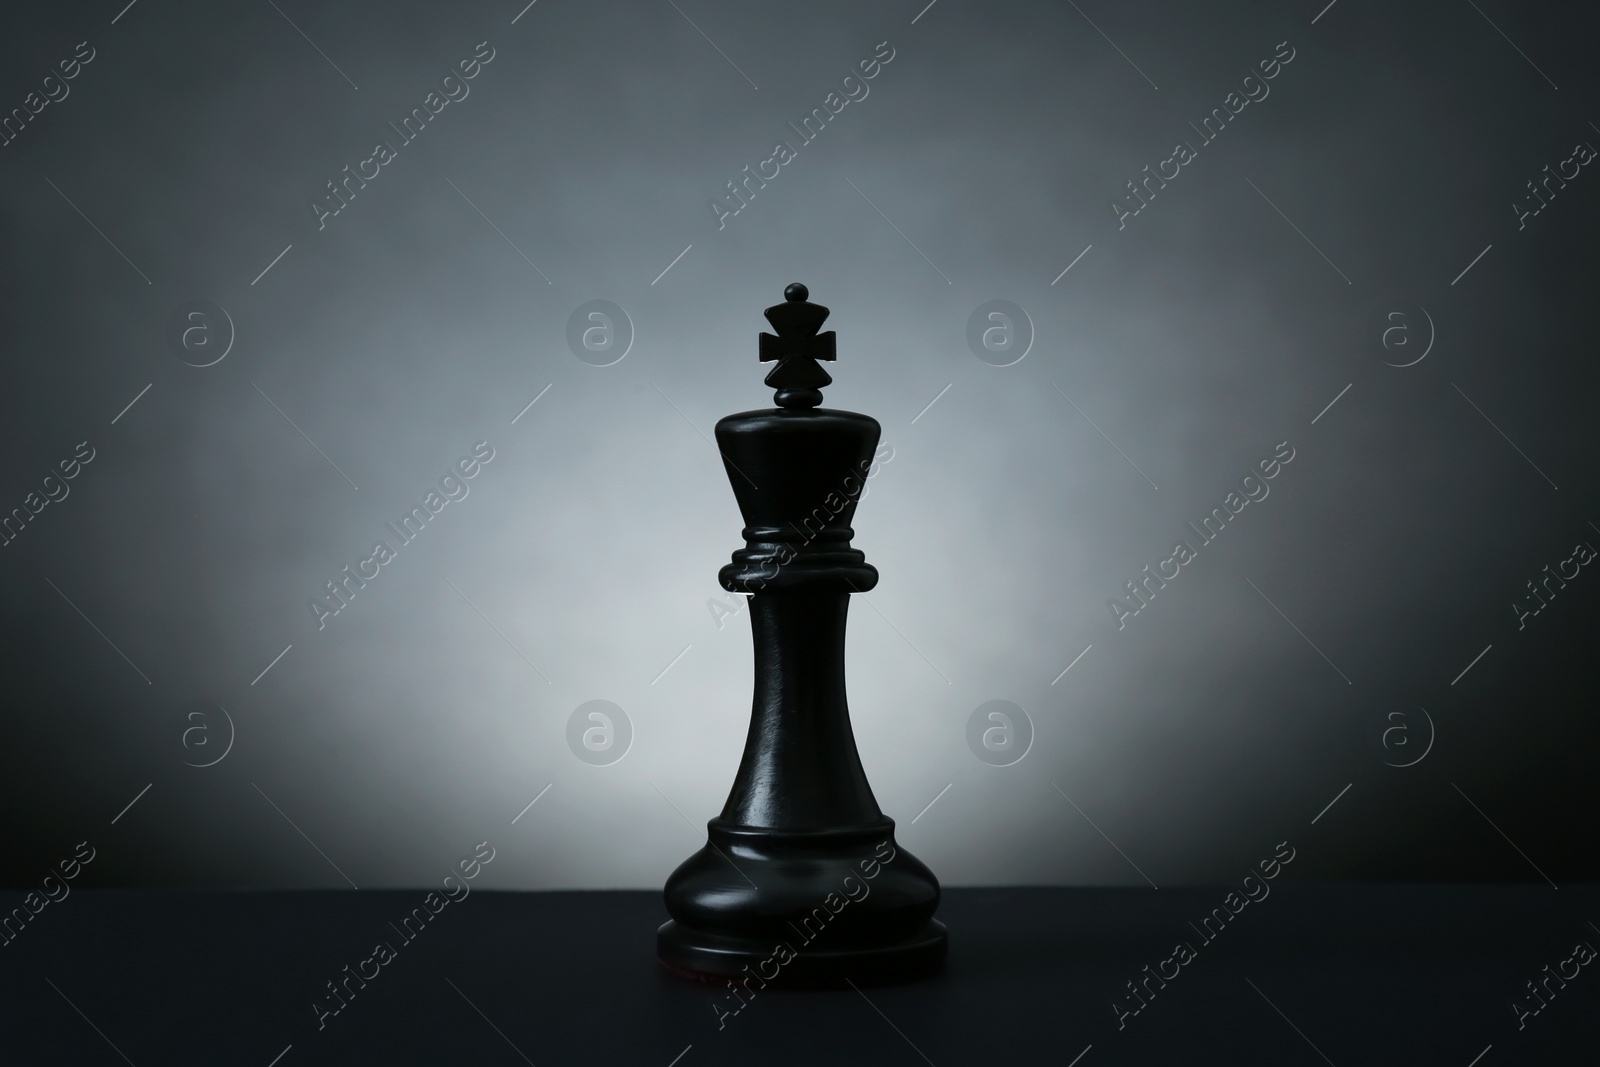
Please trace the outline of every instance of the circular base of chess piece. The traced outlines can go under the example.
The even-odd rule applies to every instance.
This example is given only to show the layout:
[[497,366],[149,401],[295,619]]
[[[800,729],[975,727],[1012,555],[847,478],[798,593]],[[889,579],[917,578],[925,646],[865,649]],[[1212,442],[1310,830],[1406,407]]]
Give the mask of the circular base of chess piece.
[[947,955],[947,930],[939,920],[929,920],[922,929],[888,943],[829,945],[825,937],[810,945],[793,933],[785,943],[792,950],[784,963],[778,940],[731,937],[698,931],[671,920],[658,929],[657,956],[667,969],[683,977],[720,985],[731,979],[737,984],[751,979],[757,989],[769,984],[787,987],[843,987],[849,981],[861,986],[904,982],[932,975],[942,969]]
[[663,895],[671,921],[659,928],[656,954],[667,967],[712,977],[778,981],[784,985],[869,981],[876,984],[914,979],[939,969],[946,955],[946,927],[932,918],[939,902],[938,881],[920,860],[893,841],[894,821],[881,815],[869,824],[831,830],[792,832],[734,824],[720,818],[708,822],[708,844],[681,864],[668,879]]

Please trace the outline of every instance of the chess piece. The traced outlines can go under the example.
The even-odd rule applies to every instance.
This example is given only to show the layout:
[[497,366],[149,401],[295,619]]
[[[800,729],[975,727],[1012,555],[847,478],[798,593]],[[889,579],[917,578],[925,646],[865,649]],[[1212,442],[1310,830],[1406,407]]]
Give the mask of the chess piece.
[[817,333],[829,310],[809,302],[805,285],[787,286],[785,302],[764,311],[777,334],[760,334],[760,360],[778,363],[767,376],[777,408],[736,413],[719,420],[714,432],[745,524],[745,545],[718,574],[723,589],[748,595],[754,647],[754,701],[744,754],[723,812],[708,822],[708,843],[673,871],[663,893],[671,920],[658,929],[658,957],[668,968],[704,979],[813,984],[898,981],[931,973],[945,961],[947,929],[933,917],[941,891],[928,867],[894,843],[894,821],[880,811],[859,759],[846,702],[844,671],[845,627],[849,593],[872,590],[879,574],[851,544],[851,521],[882,431],[878,421],[860,413],[817,407],[831,378],[816,360],[835,360],[835,333]]

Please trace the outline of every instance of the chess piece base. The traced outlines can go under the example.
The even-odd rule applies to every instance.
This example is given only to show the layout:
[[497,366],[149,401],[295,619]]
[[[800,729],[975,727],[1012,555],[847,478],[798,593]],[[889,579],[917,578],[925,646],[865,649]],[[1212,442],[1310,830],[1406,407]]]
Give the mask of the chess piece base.
[[859,985],[905,982],[930,975],[943,968],[947,949],[947,928],[937,920],[929,920],[921,930],[889,943],[864,945],[820,943],[808,946],[793,944],[801,939],[793,937],[788,942],[796,951],[786,964],[774,963],[774,940],[732,937],[699,931],[672,920],[658,929],[657,956],[669,970],[686,977],[719,984],[726,979],[741,981],[753,975],[759,982],[781,986],[844,986],[847,979]]

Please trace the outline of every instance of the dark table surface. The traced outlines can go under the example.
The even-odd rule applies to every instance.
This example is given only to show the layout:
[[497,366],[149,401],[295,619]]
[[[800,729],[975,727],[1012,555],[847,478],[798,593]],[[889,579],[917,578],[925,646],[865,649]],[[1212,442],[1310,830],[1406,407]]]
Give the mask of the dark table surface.
[[[654,960],[654,930],[665,918],[658,892],[470,892],[406,943],[395,928],[427,891],[211,891],[78,889],[44,908],[0,949],[0,1064],[146,1065],[465,1064],[631,1064],[690,1067],[718,1064],[1205,1064],[1469,1065],[1600,1064],[1600,967],[1571,963],[1577,944],[1600,945],[1600,886],[1335,885],[1277,882],[1266,898],[1246,905],[1207,942],[1196,928],[1231,888],[1096,889],[1088,888],[947,889],[939,914],[950,930],[949,964],[940,976],[907,985],[837,990],[760,989],[738,1013],[718,1017],[727,990],[666,974]],[[335,1005],[326,984],[358,968],[380,941],[396,950],[338,1014],[319,1019],[313,1002]],[[1136,1014],[1118,1015],[1137,1005],[1126,985],[1161,970],[1173,975]],[[1512,1002],[1538,1007],[1525,983],[1542,980],[1545,1007],[1520,1019]],[[1164,963],[1181,941],[1194,951],[1187,964]],[[22,903],[22,891],[2,891],[4,913]]]

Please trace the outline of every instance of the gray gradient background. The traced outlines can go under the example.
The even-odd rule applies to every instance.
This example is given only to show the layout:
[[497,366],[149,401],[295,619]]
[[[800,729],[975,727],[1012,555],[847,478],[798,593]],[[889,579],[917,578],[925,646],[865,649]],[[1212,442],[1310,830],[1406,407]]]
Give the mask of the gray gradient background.
[[[718,417],[770,403],[755,352],[762,310],[800,279],[840,336],[827,405],[875,415],[895,451],[858,510],[856,542],[883,577],[851,606],[847,684],[861,759],[902,840],[948,884],[1230,882],[1289,837],[1299,878],[1594,879],[1595,626],[1600,580],[1585,572],[1520,633],[1509,605],[1525,583],[1595,532],[1594,266],[1600,180],[1586,170],[1520,233],[1510,203],[1596,127],[1593,8],[1502,3],[1072,4],[622,4],[522,3],[217,4],[113,1],[8,10],[0,58],[0,106],[9,111],[85,38],[98,55],[0,157],[0,338],[5,356],[0,507],[9,511],[85,438],[98,456],[0,557],[6,640],[0,882],[30,886],[83,838],[98,848],[89,883],[374,887],[424,884],[484,838],[500,848],[487,879],[498,888],[655,887],[696,847],[730,787],[748,724],[752,660],[745,614],[717,623],[707,606],[742,525],[710,433]],[[306,603],[480,439],[497,453],[471,487],[320,633]],[[1120,632],[1105,603],[1285,439],[1297,457],[1197,560]],[[471,86],[320,232],[307,204],[485,39],[497,52]],[[720,231],[706,203],[886,40],[896,56],[826,130]],[[1122,231],[1106,205],[1287,39],[1296,58]],[[167,316],[195,296],[226,307],[238,336],[226,360],[197,370],[168,350]],[[594,368],[567,350],[568,314],[597,297],[626,308],[638,336],[625,360]],[[1025,360],[998,369],[967,350],[967,316],[997,297],[1024,307],[1037,335]],[[993,698],[1021,704],[1037,734],[1022,762],[996,769],[967,750],[968,715]],[[620,763],[590,767],[567,749],[567,716],[597,697],[625,708],[636,736]],[[1429,308],[1438,342],[1415,367],[1384,365],[1373,316],[1415,302]],[[1379,742],[1391,713],[1421,707],[1437,730],[1427,758],[1401,770]],[[238,729],[227,759],[200,770],[188,712],[222,706]]]

